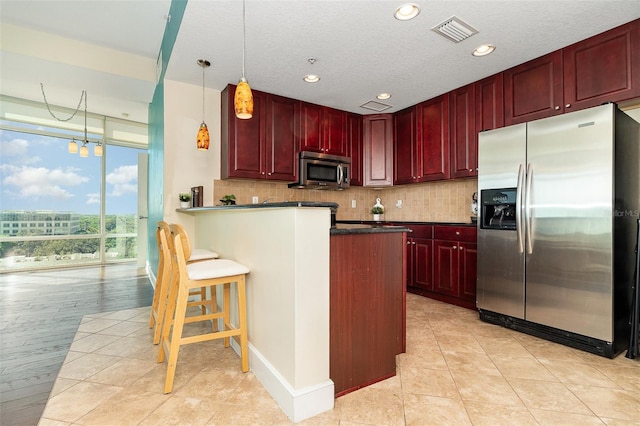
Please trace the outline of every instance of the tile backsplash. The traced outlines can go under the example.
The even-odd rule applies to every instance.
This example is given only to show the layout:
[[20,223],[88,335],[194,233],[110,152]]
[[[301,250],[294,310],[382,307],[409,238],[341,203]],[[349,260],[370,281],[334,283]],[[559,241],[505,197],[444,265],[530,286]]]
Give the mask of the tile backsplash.
[[[334,202],[338,203],[337,220],[371,220],[370,208],[376,203],[376,198],[380,198],[385,208],[384,220],[393,221],[458,222],[470,222],[472,194],[477,191],[477,179],[471,178],[397,186],[381,189],[355,187],[342,191],[332,191],[297,189],[289,189],[286,182],[267,182],[248,180],[213,180],[213,197],[217,205],[224,195],[235,194],[237,204],[251,204],[253,197],[257,196],[260,203],[266,200],[275,202],[282,201],[305,201]],[[396,206],[399,199],[402,203],[400,207]],[[356,207],[351,207],[354,199]]]

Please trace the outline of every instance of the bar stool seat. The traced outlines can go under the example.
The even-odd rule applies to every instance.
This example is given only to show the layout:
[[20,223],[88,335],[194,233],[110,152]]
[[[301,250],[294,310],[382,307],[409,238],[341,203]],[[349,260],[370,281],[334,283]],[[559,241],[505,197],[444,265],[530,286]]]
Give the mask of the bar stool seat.
[[[248,358],[248,338],[246,312],[246,297],[245,276],[251,271],[246,266],[229,259],[210,260],[186,264],[186,253],[190,253],[189,239],[182,226],[175,224],[170,227],[174,244],[169,246],[173,251],[170,256],[173,268],[178,271],[178,279],[173,281],[170,286],[158,357],[158,363],[167,359],[167,370],[164,393],[170,393],[172,389],[179,352],[182,345],[224,338],[224,346],[229,348],[231,336],[237,341],[240,347],[241,372],[249,371]],[[222,286],[222,310],[218,311],[217,306],[210,313],[187,316],[189,292],[192,288],[210,287],[212,296],[215,296],[215,286]],[[213,332],[183,337],[184,324],[210,320],[215,323],[218,319],[222,319],[222,331],[215,328]],[[235,281],[237,289],[237,326],[231,325],[230,314],[231,302],[230,287]]]

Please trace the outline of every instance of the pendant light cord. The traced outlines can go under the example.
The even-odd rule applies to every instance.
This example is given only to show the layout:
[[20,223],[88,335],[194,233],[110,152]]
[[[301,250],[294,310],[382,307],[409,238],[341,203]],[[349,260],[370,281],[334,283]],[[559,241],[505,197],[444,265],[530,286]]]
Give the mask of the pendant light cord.
[[51,116],[57,120],[61,122],[65,122],[69,121],[75,117],[79,110],[80,110],[83,98],[85,99],[85,128],[86,126],[86,91],[83,90],[80,97],[79,102],[75,110],[69,118],[63,119],[56,116],[51,109],[49,104],[44,90],[43,83],[40,83],[41,87],[41,90],[45,104]]
[[203,87],[202,96],[202,120],[203,124],[205,122],[204,117],[205,119],[205,66],[203,63],[202,68],[202,89]]
[[246,26],[245,19],[246,21],[245,10],[245,0],[243,0],[243,44],[242,65],[242,78],[245,79],[245,60],[246,40]]

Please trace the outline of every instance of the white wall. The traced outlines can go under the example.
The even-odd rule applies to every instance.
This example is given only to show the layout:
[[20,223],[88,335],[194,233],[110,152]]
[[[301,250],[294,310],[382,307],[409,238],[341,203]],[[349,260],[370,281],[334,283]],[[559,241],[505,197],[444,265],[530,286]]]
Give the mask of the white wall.
[[202,118],[202,87],[168,80],[164,81],[165,100],[164,135],[164,217],[165,221],[181,223],[186,227],[188,232],[193,233],[193,221],[175,211],[179,206],[178,194],[182,192],[190,192],[190,188],[196,186],[204,186],[204,205],[214,205],[213,194],[213,181],[220,178],[220,91],[209,89],[205,90],[205,122],[209,130],[211,141],[209,151],[199,151],[196,147],[196,137]]

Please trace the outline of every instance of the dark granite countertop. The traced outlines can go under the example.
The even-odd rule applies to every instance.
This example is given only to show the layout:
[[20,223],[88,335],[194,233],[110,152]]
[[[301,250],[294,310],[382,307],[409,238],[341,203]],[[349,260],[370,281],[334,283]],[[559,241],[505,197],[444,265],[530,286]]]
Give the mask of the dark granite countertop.
[[343,223],[337,223],[330,231],[330,235],[358,234],[371,233],[407,232],[411,231],[403,226],[398,226],[378,224],[372,223],[373,224]]
[[378,222],[374,221],[343,220],[338,220],[336,224],[353,224],[376,225],[397,225],[401,226],[404,225],[408,226],[415,225],[423,225],[446,226],[460,226],[475,227],[478,225],[476,223],[466,222],[432,222],[410,221],[382,221]]
[[336,210],[339,204],[331,202],[296,201],[283,201],[281,202],[273,202],[254,204],[223,205],[198,207],[183,209],[176,209],[176,211],[186,213],[193,213],[209,211],[222,210],[247,209],[264,208],[300,207],[326,207]]

